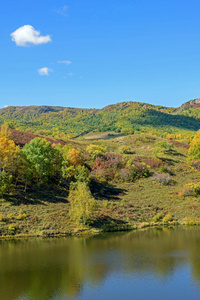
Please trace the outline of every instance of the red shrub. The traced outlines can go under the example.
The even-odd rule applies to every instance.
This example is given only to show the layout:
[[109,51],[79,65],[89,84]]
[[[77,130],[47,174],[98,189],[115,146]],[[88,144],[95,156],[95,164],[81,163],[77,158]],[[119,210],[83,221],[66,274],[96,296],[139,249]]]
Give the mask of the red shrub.
[[162,163],[159,159],[149,158],[146,159],[142,161],[146,164],[146,165],[151,167],[152,168],[158,168]]

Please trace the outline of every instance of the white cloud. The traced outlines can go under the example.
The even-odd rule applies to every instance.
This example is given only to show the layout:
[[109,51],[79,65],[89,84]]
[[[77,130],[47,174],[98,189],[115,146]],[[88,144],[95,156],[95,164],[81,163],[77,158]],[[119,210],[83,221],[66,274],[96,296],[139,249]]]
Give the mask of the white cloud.
[[58,61],[58,63],[60,63],[68,65],[72,63],[72,62],[68,60],[64,60],[62,61]]
[[54,10],[54,12],[55,12],[66,17],[67,15],[68,17],[67,11],[69,7],[65,5],[64,6],[58,9]]
[[47,43],[51,41],[51,39],[50,35],[42,36],[40,35],[40,31],[35,30],[33,26],[29,25],[24,25],[12,33],[11,32],[12,41],[14,41],[15,42],[17,46],[23,46],[25,47],[31,44],[36,45],[43,44]]
[[4,108],[7,108],[8,106],[9,105],[4,105]]
[[71,72],[66,75],[70,76],[74,76],[74,73]]
[[44,76],[42,75],[48,76],[50,72],[53,72],[53,70],[47,67],[45,67],[38,69],[38,71],[39,75]]

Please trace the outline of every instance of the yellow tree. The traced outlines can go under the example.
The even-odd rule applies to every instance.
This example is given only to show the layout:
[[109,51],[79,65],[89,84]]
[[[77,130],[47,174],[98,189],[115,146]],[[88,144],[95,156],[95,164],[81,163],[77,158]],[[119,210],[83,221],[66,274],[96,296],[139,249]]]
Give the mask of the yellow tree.
[[15,162],[17,154],[17,149],[15,143],[11,140],[10,140],[3,135],[0,135],[0,193],[2,193],[9,189],[12,179],[12,175],[14,172]]
[[77,166],[81,164],[82,162],[82,158],[80,152],[81,151],[76,150],[78,149],[72,148],[68,150],[67,153],[67,158],[69,162],[70,165]]
[[91,144],[87,146],[86,150],[86,152],[87,150],[92,158],[92,159],[96,159],[94,158],[101,156],[105,153],[106,149],[105,147],[98,145]]
[[80,151],[72,147],[72,145],[70,144],[63,147],[62,146],[58,144],[57,147],[58,151],[61,153],[62,159],[62,165],[61,169],[63,178],[64,178],[69,181],[70,181],[73,179],[79,168],[77,167],[81,167],[83,162],[82,157]]
[[15,159],[16,151],[16,146],[14,142],[15,141],[10,140],[3,135],[0,135],[0,172],[5,170],[5,168],[7,168],[7,170],[10,165],[13,165]]
[[9,138],[10,134],[10,127],[8,123],[6,122],[4,122],[0,127],[0,132],[1,136],[8,138]]
[[88,219],[92,217],[95,211],[96,207],[96,202],[94,198],[93,198],[90,190],[88,186],[85,182],[78,182],[75,189],[71,189],[69,194],[70,208],[70,217],[74,222],[78,222],[78,223],[82,222],[84,226],[86,224]]
[[196,161],[200,161],[200,130],[198,130],[196,134],[190,144],[190,147],[188,153],[188,162]]

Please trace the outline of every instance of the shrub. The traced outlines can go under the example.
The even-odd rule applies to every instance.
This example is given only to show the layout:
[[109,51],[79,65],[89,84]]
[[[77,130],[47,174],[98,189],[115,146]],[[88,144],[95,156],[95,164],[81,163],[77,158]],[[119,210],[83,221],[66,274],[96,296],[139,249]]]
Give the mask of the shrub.
[[104,200],[102,204],[104,208],[108,207],[108,203],[109,204],[107,200]]
[[153,221],[156,222],[160,221],[163,217],[162,213],[159,213],[153,217]]
[[198,196],[200,193],[200,183],[196,182],[190,182],[190,183],[184,186],[182,191],[179,194],[180,197],[187,196]]
[[166,215],[165,216],[163,219],[163,222],[169,222],[173,220],[173,219],[170,213],[169,213]]
[[174,146],[173,143],[168,143],[165,141],[161,141],[157,143],[156,142],[156,146],[157,146],[167,151],[171,151]]
[[93,169],[93,175],[100,178],[105,178],[105,180],[109,180],[124,181],[131,182],[137,178],[150,176],[149,169],[144,163],[141,163],[135,162],[131,159],[127,160],[126,159],[122,160],[122,155],[110,153],[107,153],[103,155],[102,156],[95,159],[95,163],[92,169]]
[[166,166],[162,166],[160,169],[160,172],[163,173],[168,173],[168,168]]
[[131,179],[133,178],[131,173],[130,170],[131,169],[124,168],[120,170],[119,174],[122,181],[133,181]]
[[86,151],[88,151],[90,155],[93,160],[96,158],[101,156],[105,153],[106,149],[105,147],[99,145],[89,144],[91,145],[87,146]]
[[121,174],[118,172],[116,172],[114,176],[114,181],[119,182],[123,181],[122,180]]
[[200,161],[193,161],[195,162],[191,162],[193,163],[191,164],[193,168],[197,170],[198,171],[200,171]]
[[179,197],[183,197],[184,196],[184,192],[182,191],[179,192]]
[[153,175],[152,180],[155,180],[164,185],[168,185],[170,183],[171,177],[169,174],[161,174],[157,173]]
[[113,180],[118,169],[119,169],[123,166],[122,157],[122,156],[118,154],[107,153],[99,157],[98,156],[95,160],[95,163],[93,167],[92,166],[93,174],[94,176],[99,177],[104,177],[106,181],[107,180]]
[[132,182],[136,179],[142,177],[146,177],[150,175],[149,170],[147,166],[143,164],[138,163],[134,163],[134,164],[128,167],[122,168],[116,174],[114,178],[116,180],[121,181]]
[[109,168],[112,167],[115,169],[116,169],[120,168],[123,164],[122,160],[122,156],[118,154],[111,153],[107,153],[105,154],[100,158],[96,159],[96,163],[102,165],[103,165]]
[[124,154],[133,154],[136,152],[132,149],[131,148],[131,147],[127,145],[122,145],[124,146],[119,147],[119,153]]
[[27,215],[24,213],[19,213],[19,215],[15,218],[18,220],[22,220],[26,219]]
[[6,216],[5,218],[3,215],[0,215],[0,222],[6,222],[8,220]]
[[168,143],[164,141],[161,141],[155,144],[156,147],[153,149],[153,153],[156,157],[160,155],[167,154],[171,154],[171,153],[173,146],[174,148],[173,143]]
[[132,167],[131,165],[129,169],[130,175],[130,179],[138,178],[143,177],[148,177],[150,174],[149,169],[147,165],[143,163],[134,162],[132,165]]
[[9,233],[13,235],[14,235],[17,229],[16,226],[15,226],[12,224],[10,224],[8,228]]
[[158,168],[162,163],[159,159],[149,158],[148,158],[144,160],[144,163],[148,166],[152,168]]
[[171,175],[173,175],[173,173],[170,167],[164,166],[163,165],[160,169],[160,173],[167,173]]

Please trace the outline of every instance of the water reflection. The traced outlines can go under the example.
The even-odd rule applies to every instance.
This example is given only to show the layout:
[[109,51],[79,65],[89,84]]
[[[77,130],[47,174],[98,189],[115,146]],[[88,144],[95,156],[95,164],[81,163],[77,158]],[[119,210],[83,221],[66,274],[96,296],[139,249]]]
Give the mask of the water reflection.
[[0,299],[6,300],[23,299],[35,299],[39,300],[52,299],[149,299],[159,298],[166,299],[199,299],[200,293],[199,285],[200,281],[200,228],[178,228],[176,229],[151,230],[112,234],[90,238],[28,239],[30,240],[0,241]]

